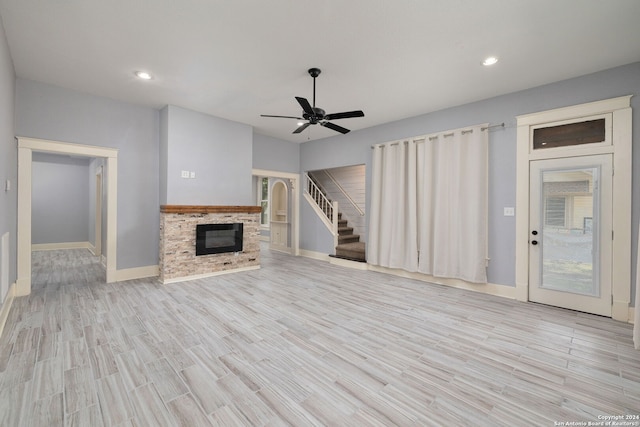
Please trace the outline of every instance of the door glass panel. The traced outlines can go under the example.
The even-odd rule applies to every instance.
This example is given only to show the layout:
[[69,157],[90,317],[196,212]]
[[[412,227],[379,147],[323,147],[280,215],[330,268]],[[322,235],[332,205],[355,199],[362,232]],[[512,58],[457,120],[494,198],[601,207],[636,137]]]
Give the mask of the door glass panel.
[[541,192],[542,238],[540,242],[542,259],[540,288],[599,297],[598,250],[598,235],[597,230],[599,206],[598,188],[599,166],[575,169],[547,169],[541,171],[542,192]]

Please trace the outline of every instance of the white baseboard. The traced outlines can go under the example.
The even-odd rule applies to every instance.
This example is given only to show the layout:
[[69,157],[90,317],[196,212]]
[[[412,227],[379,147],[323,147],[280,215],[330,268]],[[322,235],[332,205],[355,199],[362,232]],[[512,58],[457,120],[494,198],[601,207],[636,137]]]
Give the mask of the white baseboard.
[[0,336],[2,336],[11,307],[14,299],[16,295],[16,283],[14,282],[10,286],[4,301],[0,309]]
[[397,269],[393,269],[367,264],[370,270],[398,276],[446,286],[478,292],[491,295],[503,297],[511,299],[515,299],[516,288],[511,286],[501,285],[490,283],[482,284],[472,283],[457,279],[438,278],[421,273],[415,273]]
[[634,320],[635,318],[635,308],[633,307],[629,307],[628,310],[628,323],[635,324]]
[[292,252],[292,248],[284,246],[275,245],[270,245],[268,249],[283,253],[290,254],[291,256]]
[[477,284],[455,279],[450,279],[438,278],[420,273],[413,273],[398,269],[392,269],[378,266],[374,266],[367,263],[350,261],[332,257],[326,254],[301,249],[299,255],[327,262],[337,265],[360,270],[368,270],[422,281],[430,283],[448,286],[507,298],[515,300],[516,288],[514,287],[489,283],[485,284]]
[[200,279],[222,275],[239,272],[256,270],[261,268],[259,265],[255,266],[244,267],[233,269],[203,274],[198,275],[186,276],[177,278],[167,279],[162,282],[164,284],[170,284],[175,283],[192,280]]
[[305,257],[319,260],[329,262],[330,258],[328,254],[302,249],[299,250],[300,256],[304,256]]
[[159,265],[151,265],[149,266],[139,267],[124,269],[116,270],[116,281],[122,281],[138,279],[142,278],[155,277],[159,275]]
[[56,243],[34,244],[33,243],[31,247],[32,251],[58,250],[65,249],[83,249],[94,250],[93,245],[88,241],[86,242],[66,242]]
[[333,257],[329,257],[329,263],[335,265],[346,267],[359,270],[369,270],[369,265],[365,262],[361,262],[348,260],[340,258]]

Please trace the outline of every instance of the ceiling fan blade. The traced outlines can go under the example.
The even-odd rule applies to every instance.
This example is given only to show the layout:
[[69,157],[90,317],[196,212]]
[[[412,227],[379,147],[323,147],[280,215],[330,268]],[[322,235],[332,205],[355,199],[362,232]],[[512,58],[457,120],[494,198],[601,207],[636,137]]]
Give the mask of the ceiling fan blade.
[[293,119],[304,120],[303,118],[299,117],[289,116],[271,115],[259,115],[262,117],[280,118],[288,118]]
[[306,129],[310,124],[311,123],[307,122],[298,127],[297,129],[293,131],[293,134],[297,134],[300,133]]
[[300,97],[295,97],[295,98],[298,102],[302,108],[304,112],[312,116],[314,115],[314,112],[312,108],[307,99]]
[[323,126],[344,134],[345,134],[351,131],[350,130],[340,126],[334,124],[330,122],[321,122],[320,124]]
[[357,111],[353,111],[337,113],[327,114],[325,117],[326,120],[332,120],[348,118],[357,117],[364,117],[364,113],[360,110],[355,110]]

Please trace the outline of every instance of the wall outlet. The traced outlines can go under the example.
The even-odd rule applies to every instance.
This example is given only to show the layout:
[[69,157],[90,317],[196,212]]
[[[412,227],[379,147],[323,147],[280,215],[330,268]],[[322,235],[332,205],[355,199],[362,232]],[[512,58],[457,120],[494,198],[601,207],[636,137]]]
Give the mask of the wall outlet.
[[181,178],[187,178],[188,180],[190,173],[189,175],[189,171],[183,171],[185,170],[181,171]]
[[190,174],[190,178],[194,179],[195,177],[196,179],[196,173],[195,171],[191,171]]
[[515,214],[515,208],[513,207],[504,207],[504,216],[514,216]]

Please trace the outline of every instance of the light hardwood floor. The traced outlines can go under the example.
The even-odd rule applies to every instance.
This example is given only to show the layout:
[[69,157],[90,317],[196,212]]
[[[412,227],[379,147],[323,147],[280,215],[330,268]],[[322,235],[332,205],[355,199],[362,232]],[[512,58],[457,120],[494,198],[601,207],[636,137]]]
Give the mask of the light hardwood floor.
[[315,260],[262,251],[262,269],[163,286],[151,279],[105,284],[103,270],[85,249],[33,253],[33,294],[16,299],[0,344],[0,426],[131,426],[284,425],[379,426],[386,425],[483,426],[553,426],[555,422],[598,420],[599,416],[640,414],[640,352],[633,350],[630,325],[603,318],[545,306],[519,302],[371,272],[347,269]]

